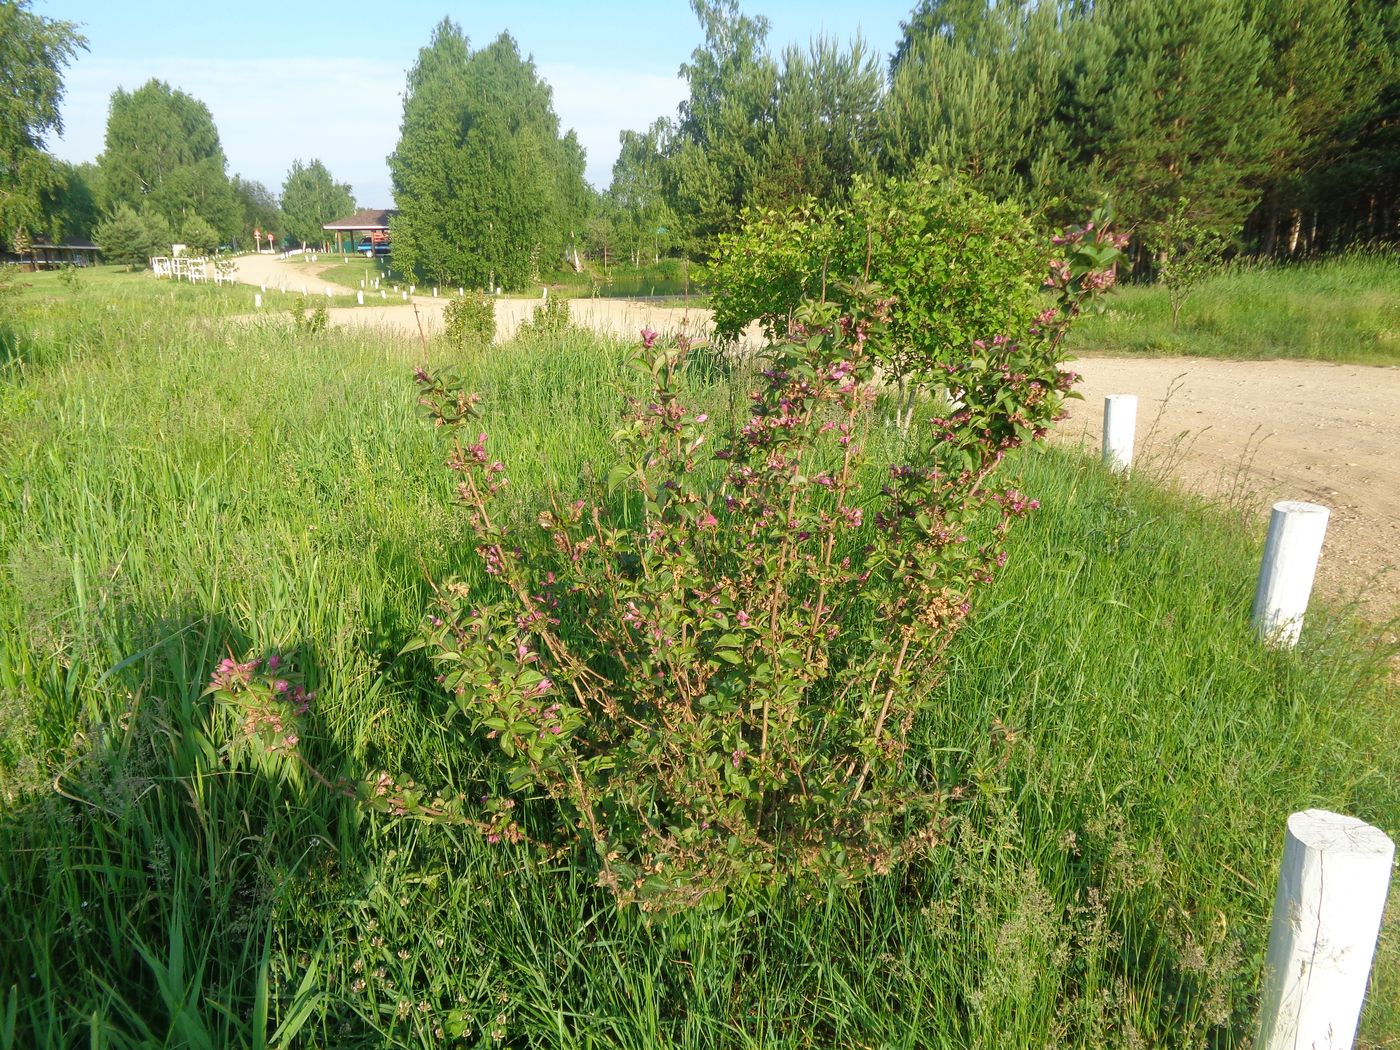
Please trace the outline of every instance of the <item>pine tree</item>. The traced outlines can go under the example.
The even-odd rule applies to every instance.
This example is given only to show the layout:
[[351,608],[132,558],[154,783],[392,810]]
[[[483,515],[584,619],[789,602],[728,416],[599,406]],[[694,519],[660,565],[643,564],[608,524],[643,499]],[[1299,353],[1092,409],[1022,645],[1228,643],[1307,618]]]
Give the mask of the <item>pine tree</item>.
[[1253,208],[1289,135],[1287,117],[1266,84],[1265,71],[1271,57],[1267,39],[1256,28],[1240,0],[1117,0],[1097,8],[1086,50],[1099,52],[1102,61],[1076,82],[1086,120],[1097,136],[1095,176],[1128,224],[1162,222],[1181,199],[1186,201],[1189,220],[1207,230],[1233,235]]

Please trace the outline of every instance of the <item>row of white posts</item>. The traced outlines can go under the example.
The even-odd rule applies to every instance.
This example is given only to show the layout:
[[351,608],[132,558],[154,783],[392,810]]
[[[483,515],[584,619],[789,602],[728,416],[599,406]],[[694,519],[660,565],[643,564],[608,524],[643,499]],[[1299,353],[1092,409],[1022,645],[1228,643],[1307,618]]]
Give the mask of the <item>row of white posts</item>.
[[[1308,810],[1290,815],[1271,922],[1258,1050],[1346,1050],[1353,1045],[1387,897],[1396,846],[1384,832],[1352,817],[1321,810]],[[1298,641],[1330,515],[1326,506],[1298,501],[1281,501],[1273,507],[1252,614],[1253,627],[1266,646],[1289,649]],[[1102,458],[1109,471],[1126,474],[1132,466],[1137,400],[1135,395],[1113,394],[1104,400]]]
[[[267,285],[263,284],[254,296],[256,309],[263,308],[263,297],[267,292]],[[365,300],[366,280],[360,280],[360,289],[356,292],[357,304],[363,307]],[[415,290],[416,285],[410,285],[407,290],[400,290],[396,284],[392,289],[401,293],[402,300],[407,302]],[[381,300],[387,300],[387,292],[379,288],[380,282],[379,278],[373,278],[368,290],[379,289],[381,294]],[[156,269],[156,263],[186,262],[182,259],[166,260],[151,259],[152,268]],[[332,298],[334,293],[330,286],[324,289],[327,298]],[[465,287],[458,287],[459,298],[465,296]],[[438,298],[439,289],[433,286],[432,293],[433,298]],[[307,293],[307,286],[302,286],[300,291],[304,297]],[[286,286],[282,285],[278,290],[284,294],[288,291]],[[213,280],[220,281],[219,275],[215,272]],[[170,276],[157,270],[157,276]],[[501,295],[501,289],[497,288],[496,294]]]

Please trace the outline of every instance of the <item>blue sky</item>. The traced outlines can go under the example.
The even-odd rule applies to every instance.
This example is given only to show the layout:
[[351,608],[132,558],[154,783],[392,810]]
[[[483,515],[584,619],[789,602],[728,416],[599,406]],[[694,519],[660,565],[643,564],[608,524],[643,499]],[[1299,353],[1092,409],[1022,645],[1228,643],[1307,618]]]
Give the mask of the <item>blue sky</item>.
[[[575,128],[588,152],[588,178],[606,189],[621,129],[642,129],[659,116],[673,114],[685,91],[677,71],[700,41],[699,28],[686,0],[492,3],[456,4],[409,2],[310,4],[296,0],[184,3],[153,0],[34,0],[34,13],[81,23],[90,44],[66,72],[65,134],[48,144],[59,157],[74,161],[93,160],[102,148],[109,96],[117,86],[132,89],[156,76],[206,102],[214,117],[233,173],[259,180],[277,193],[293,159],[321,158],[339,181],[350,182],[361,206],[387,206],[392,202],[385,158],[397,140],[405,73],[441,17],[452,16],[478,48],[508,30],[554,90],[555,107],[564,126]],[[823,33],[845,42],[857,34],[885,61],[915,0],[870,0],[858,5],[838,0],[756,0],[744,3],[744,11],[770,18],[769,47],[775,52]]]

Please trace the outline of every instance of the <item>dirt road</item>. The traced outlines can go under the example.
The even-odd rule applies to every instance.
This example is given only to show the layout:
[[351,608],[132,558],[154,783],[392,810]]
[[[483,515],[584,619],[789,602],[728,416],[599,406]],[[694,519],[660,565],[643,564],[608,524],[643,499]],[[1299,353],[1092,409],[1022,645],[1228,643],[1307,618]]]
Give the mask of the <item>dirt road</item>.
[[[1204,359],[1086,358],[1072,365],[1083,374],[1084,402],[1073,402],[1071,419],[1061,426],[1059,441],[1080,441],[1097,451],[1101,436],[1103,395],[1127,392],[1138,395],[1137,471],[1183,483],[1184,487],[1256,517],[1262,528],[1272,502],[1300,498],[1329,506],[1332,516],[1317,585],[1335,599],[1361,598],[1367,614],[1378,621],[1400,616],[1400,570],[1400,556],[1400,369],[1301,362],[1240,362]],[[571,318],[596,330],[631,339],[647,325],[662,333],[707,334],[709,311],[660,308],[629,300],[571,299]],[[239,260],[239,277],[249,283],[325,289],[314,275],[334,261],[319,265],[284,261],[272,256],[249,256]],[[331,323],[415,335],[418,329],[411,305],[330,310]],[[509,338],[539,301],[503,298],[496,303],[499,337]],[[427,334],[441,329],[444,300],[421,295],[413,297]]]

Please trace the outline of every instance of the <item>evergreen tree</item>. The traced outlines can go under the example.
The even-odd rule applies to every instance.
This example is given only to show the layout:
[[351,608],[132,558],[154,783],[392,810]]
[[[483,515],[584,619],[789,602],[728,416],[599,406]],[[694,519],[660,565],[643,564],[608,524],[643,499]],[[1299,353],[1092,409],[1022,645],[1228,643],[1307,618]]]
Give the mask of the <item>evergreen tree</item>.
[[1077,86],[1087,120],[1097,135],[1095,175],[1127,223],[1162,222],[1183,199],[1191,222],[1208,231],[1234,234],[1252,209],[1288,140],[1288,117],[1266,84],[1266,68],[1271,58],[1268,40],[1259,32],[1241,0],[1116,0],[1097,9],[1086,51],[1099,53],[1101,61],[1078,79]]
[[282,230],[294,243],[319,244],[327,240],[323,225],[336,219],[348,217],[355,210],[356,204],[349,184],[336,184],[329,171],[320,160],[314,159],[307,164],[295,159],[284,183],[281,198]]
[[1073,79],[1075,51],[1071,41],[1080,28],[1074,11],[1062,11],[1055,3],[1002,0],[995,4],[925,0],[911,16],[893,59],[891,83],[881,113],[884,169],[891,174],[905,174],[924,158],[962,174],[974,187],[999,199],[1018,199],[1033,210],[1080,214],[1092,194],[1084,182],[1084,143],[1077,143],[1067,115],[1067,88]]
[[[1276,172],[1247,228],[1265,252],[1285,254],[1327,246],[1328,241],[1345,241],[1353,236],[1374,237],[1384,229],[1385,204],[1396,200],[1396,152],[1372,149],[1373,131],[1395,122],[1400,110],[1385,111],[1400,85],[1400,14],[1392,4],[1335,0],[1251,0],[1252,14],[1270,43],[1271,57],[1264,70],[1264,82],[1287,116],[1290,134],[1274,157]],[[1386,177],[1388,152],[1391,178]]]
[[761,178],[766,147],[765,129],[771,121],[779,70],[764,48],[769,22],[763,17],[748,18],[741,13],[736,0],[691,0],[705,40],[680,69],[689,86],[689,97],[680,104],[670,163],[669,183],[671,205],[685,226],[692,251],[702,252],[718,232],[734,228],[751,190]]
[[97,225],[93,233],[93,240],[101,248],[105,261],[133,268],[144,267],[151,257],[169,255],[173,245],[173,235],[163,216],[151,211],[139,213],[128,204],[119,204],[110,215]]

